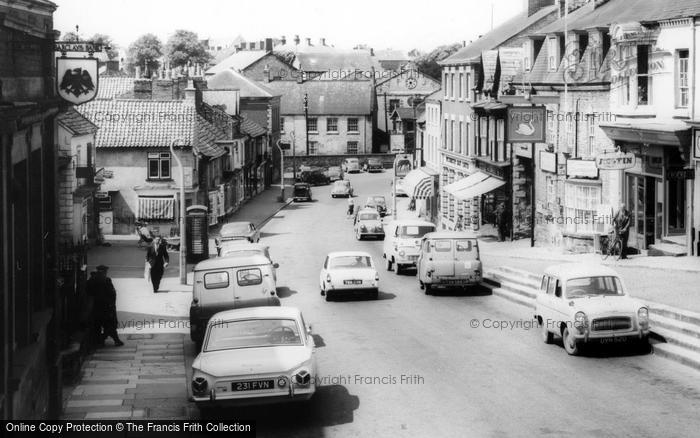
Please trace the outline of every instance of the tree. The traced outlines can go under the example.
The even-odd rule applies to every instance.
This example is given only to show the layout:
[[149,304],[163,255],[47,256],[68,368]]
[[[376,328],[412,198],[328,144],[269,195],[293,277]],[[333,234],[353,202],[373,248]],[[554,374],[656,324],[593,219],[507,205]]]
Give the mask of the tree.
[[172,67],[186,66],[190,63],[195,64],[207,64],[213,57],[207,50],[205,45],[199,40],[198,36],[195,32],[184,30],[176,30],[174,34],[168,39],[165,52],[169,63]]
[[148,71],[146,73],[151,74],[160,68],[160,59],[163,57],[162,44],[158,37],[153,34],[145,34],[140,37],[129,46],[128,51],[128,59],[127,63],[129,71],[133,71],[136,66],[143,68],[145,65]]
[[99,44],[110,47],[108,50],[103,48],[108,57],[108,59],[112,60],[118,57],[119,53],[116,46],[113,42],[111,37],[105,34],[95,33],[90,40],[94,43]]
[[417,57],[415,61],[416,67],[422,73],[437,79],[441,77],[442,66],[437,63],[443,60],[455,53],[462,47],[463,44],[455,43],[453,44],[440,46],[428,53]]

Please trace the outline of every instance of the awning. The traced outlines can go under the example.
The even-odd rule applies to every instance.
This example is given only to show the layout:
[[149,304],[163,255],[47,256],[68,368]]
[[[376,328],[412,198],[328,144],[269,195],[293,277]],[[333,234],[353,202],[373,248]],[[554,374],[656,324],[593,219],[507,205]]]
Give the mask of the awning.
[[616,122],[612,123],[601,123],[599,126],[610,139],[618,141],[631,143],[654,144],[674,146],[682,147],[690,144],[692,139],[690,127],[683,122],[669,122],[665,123],[644,121],[636,121],[627,123]]
[[174,220],[175,202],[174,197],[142,197],[138,197],[137,214],[137,219],[142,220]]
[[433,185],[433,177],[438,174],[432,170],[425,167],[421,167],[411,171],[404,177],[403,181],[404,187],[409,194],[416,199],[425,199],[434,196]]
[[473,198],[489,192],[501,186],[505,185],[505,181],[478,171],[467,177],[446,186],[443,188],[446,192],[451,194],[456,198],[463,201],[470,200]]

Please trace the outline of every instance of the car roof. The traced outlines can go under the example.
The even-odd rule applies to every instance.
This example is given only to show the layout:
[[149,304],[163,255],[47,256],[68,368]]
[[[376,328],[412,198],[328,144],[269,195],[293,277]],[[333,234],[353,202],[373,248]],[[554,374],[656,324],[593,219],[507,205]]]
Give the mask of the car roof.
[[612,276],[619,277],[616,271],[601,264],[589,263],[564,263],[547,267],[544,272],[547,275],[553,276],[563,280],[574,278],[579,278],[597,276]]
[[377,215],[379,214],[376,209],[372,208],[363,208],[358,211],[358,214],[365,213],[371,213]]
[[265,250],[269,249],[269,245],[262,244],[258,243],[252,243],[246,239],[236,239],[222,242],[221,247],[223,251],[232,249],[241,250]]
[[238,221],[236,222],[229,222],[222,225],[221,230],[222,232],[230,228],[233,228],[242,224],[249,225],[253,223],[246,221]]
[[439,231],[425,234],[423,238],[426,239],[476,239],[477,235],[471,231]]
[[295,307],[281,306],[265,306],[263,307],[251,307],[228,310],[216,313],[211,317],[210,321],[223,321],[237,319],[262,318],[293,318],[298,319],[301,313],[299,309]]
[[423,220],[417,219],[407,219],[403,220],[398,220],[390,222],[390,225],[409,226],[431,226],[435,227],[434,223]]
[[331,258],[339,257],[344,256],[366,256],[371,258],[371,255],[369,253],[361,251],[338,251],[334,252],[328,253],[328,257]]
[[200,271],[216,269],[224,269],[234,267],[269,265],[270,261],[265,255],[247,255],[245,256],[233,256],[219,257],[206,260],[200,262],[195,266],[194,271]]

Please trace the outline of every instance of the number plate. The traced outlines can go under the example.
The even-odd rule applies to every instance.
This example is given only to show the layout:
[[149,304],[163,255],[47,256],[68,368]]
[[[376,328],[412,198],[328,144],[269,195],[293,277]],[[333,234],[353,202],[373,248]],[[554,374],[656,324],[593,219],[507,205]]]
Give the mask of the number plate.
[[347,285],[355,285],[362,284],[362,280],[344,280],[344,284]]
[[274,389],[274,380],[257,380],[253,381],[233,382],[232,385],[232,391],[246,391],[261,390]]

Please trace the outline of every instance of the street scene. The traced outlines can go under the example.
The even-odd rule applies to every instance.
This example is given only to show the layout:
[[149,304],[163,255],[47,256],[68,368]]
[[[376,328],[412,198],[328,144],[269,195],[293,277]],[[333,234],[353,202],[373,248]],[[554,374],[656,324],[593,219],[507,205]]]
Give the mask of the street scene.
[[[346,437],[692,436],[700,427],[700,123],[695,68],[700,0],[508,0],[501,2],[442,2],[423,17],[396,15],[426,29],[353,35],[351,22],[373,14],[340,4],[315,4],[303,18],[297,5],[275,2],[269,23],[241,22],[238,29],[216,17],[235,12],[232,4],[208,0],[188,17],[184,8],[168,10],[169,21],[144,18],[166,7],[160,0],[141,2],[134,18],[118,2],[103,4],[112,20],[83,0],[0,0],[0,158],[2,334],[0,394],[4,433],[14,436],[60,428],[83,433],[182,432],[183,436]],[[446,12],[456,16],[432,28]],[[255,13],[241,4],[237,14]],[[133,26],[115,26],[133,18]]]

